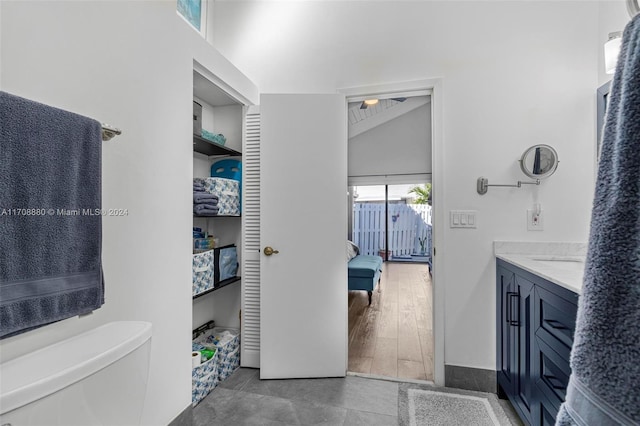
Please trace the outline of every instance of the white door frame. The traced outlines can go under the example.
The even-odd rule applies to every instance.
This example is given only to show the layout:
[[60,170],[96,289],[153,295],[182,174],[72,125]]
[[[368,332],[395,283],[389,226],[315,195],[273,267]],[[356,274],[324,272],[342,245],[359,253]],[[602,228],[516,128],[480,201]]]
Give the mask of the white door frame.
[[441,78],[433,79],[417,80],[385,84],[338,89],[338,93],[342,93],[347,97],[347,102],[358,97],[402,93],[408,92],[431,91],[431,116],[432,122],[431,131],[432,141],[431,145],[432,153],[432,203],[434,211],[433,221],[433,250],[440,247],[440,255],[432,255],[433,263],[433,276],[432,295],[433,305],[432,310],[434,353],[434,380],[435,384],[444,386],[445,382],[445,338],[444,334],[445,304],[445,291],[446,285],[442,274],[443,266],[444,245],[440,243],[446,223],[442,199],[444,192],[444,176],[442,168],[444,160],[443,123],[443,82]]

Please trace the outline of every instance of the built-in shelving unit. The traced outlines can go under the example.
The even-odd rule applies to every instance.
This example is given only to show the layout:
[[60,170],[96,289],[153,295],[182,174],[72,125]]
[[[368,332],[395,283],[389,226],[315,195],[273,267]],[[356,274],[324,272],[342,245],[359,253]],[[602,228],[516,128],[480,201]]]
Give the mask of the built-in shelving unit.
[[232,284],[240,281],[242,277],[236,276],[238,277],[234,277],[221,281],[218,285],[211,289],[198,294],[194,296],[193,297],[194,300],[203,296],[210,293],[225,287]]
[[[201,106],[200,123],[196,123],[192,134],[193,150],[193,178],[202,178],[211,176],[211,166],[223,158],[234,158],[240,160],[242,156],[242,145],[244,108],[243,103],[231,96],[201,72],[194,70],[193,100]],[[216,276],[215,271],[212,275],[212,281],[203,286],[206,290],[192,296],[192,329],[197,329],[213,320],[217,326],[240,329],[241,292],[241,277],[237,276],[213,284]],[[221,247],[233,244],[237,246],[238,262],[242,265],[242,214],[232,215],[199,216],[193,213],[192,220],[194,227],[198,227],[218,240],[216,247]],[[226,142],[222,145],[201,136],[198,127],[211,133],[224,135]],[[240,274],[241,266],[236,274]]]
[[208,140],[194,134],[193,137],[193,151],[209,156],[241,156],[242,154],[235,150]]

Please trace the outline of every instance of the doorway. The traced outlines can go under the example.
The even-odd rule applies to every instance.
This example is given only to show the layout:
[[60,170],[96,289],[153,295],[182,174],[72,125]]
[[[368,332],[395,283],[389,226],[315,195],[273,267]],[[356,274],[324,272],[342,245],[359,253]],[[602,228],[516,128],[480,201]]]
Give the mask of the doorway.
[[431,92],[420,91],[377,95],[362,95],[348,99],[349,127],[349,224],[348,237],[359,247],[361,255],[380,255],[384,260],[380,281],[369,304],[366,292],[350,290],[348,298],[348,370],[353,373],[399,378],[435,381],[433,315],[432,249],[433,245],[432,230],[431,188],[432,164]]
[[351,240],[358,246],[361,256],[378,255],[385,259],[378,288],[374,290],[370,305],[364,291],[350,291],[348,297],[349,372],[405,379],[433,381],[433,355],[431,257],[431,207],[428,203],[428,184],[413,184],[353,186],[349,190],[353,194]]

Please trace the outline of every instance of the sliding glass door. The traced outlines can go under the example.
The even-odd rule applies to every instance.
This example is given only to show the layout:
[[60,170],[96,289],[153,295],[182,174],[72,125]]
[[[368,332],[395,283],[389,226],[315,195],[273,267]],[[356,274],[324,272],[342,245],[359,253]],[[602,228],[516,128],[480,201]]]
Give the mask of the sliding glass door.
[[385,260],[412,262],[420,262],[431,263],[431,223],[430,184],[418,183],[414,184],[356,186],[351,188],[352,200],[351,240],[359,246],[361,254],[382,256]]

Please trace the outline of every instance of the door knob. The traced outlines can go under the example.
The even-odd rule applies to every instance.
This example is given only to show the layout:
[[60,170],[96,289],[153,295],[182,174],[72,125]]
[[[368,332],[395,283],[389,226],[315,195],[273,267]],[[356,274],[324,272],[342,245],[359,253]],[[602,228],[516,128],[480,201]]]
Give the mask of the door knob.
[[272,247],[268,246],[266,246],[263,251],[263,252],[266,256],[270,256],[273,254],[278,254],[279,252],[278,250],[274,250]]

